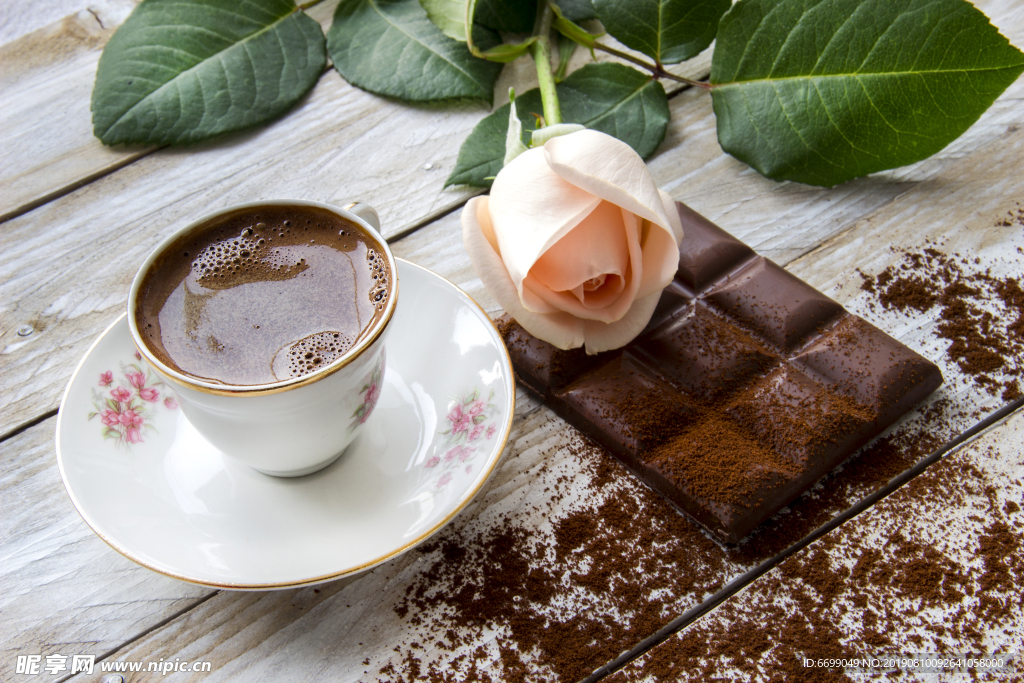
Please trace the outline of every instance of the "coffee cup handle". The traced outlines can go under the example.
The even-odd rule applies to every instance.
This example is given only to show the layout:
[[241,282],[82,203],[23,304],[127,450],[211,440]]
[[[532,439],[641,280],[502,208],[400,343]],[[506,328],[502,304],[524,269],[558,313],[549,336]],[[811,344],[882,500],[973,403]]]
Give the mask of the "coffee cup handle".
[[378,215],[374,208],[364,202],[352,202],[344,206],[344,210],[356,215],[370,225],[376,232],[380,233],[380,220]]

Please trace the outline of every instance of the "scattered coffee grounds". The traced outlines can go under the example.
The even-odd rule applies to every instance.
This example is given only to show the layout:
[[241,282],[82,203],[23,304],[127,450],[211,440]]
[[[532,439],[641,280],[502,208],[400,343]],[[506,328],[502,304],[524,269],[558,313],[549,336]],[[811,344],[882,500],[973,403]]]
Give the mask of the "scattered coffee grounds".
[[[578,681],[671,620],[677,594],[714,592],[725,567],[717,546],[659,498],[635,486],[618,464],[577,435],[568,446],[594,496],[575,505],[543,531],[527,528],[510,515],[466,538],[449,538],[428,544],[417,551],[432,559],[418,575],[394,610],[420,634],[431,634],[433,649],[461,653],[448,661],[423,663],[416,675],[406,666],[380,670],[393,683],[417,681]],[[559,476],[550,494],[557,500],[574,486],[571,478]],[[404,646],[398,656],[405,659],[412,648]]]
[[664,292],[648,327],[625,348],[588,357],[580,350],[565,352],[537,339],[506,317],[499,325],[519,379],[557,413],[618,458],[644,482],[722,540],[735,544],[937,388],[943,379],[936,366],[763,257],[686,206],[677,204],[685,232],[676,279]]
[[[438,682],[577,682],[643,640],[744,572],[774,556],[921,459],[964,428],[974,416],[957,415],[955,408],[941,398],[915,418],[868,446],[736,546],[721,546],[676,511],[661,497],[642,485],[605,452],[568,429],[557,471],[579,471],[577,475],[554,474],[546,464],[531,475],[532,487],[544,486],[543,507],[514,511],[471,528],[445,530],[438,540],[416,551],[424,560],[395,609],[405,626],[391,636],[398,645],[393,659],[368,680],[410,683],[414,680]],[[410,643],[432,646],[430,656]],[[409,664],[414,658],[418,667],[415,678]]]
[[[921,250],[893,249],[900,257],[900,261],[875,275],[861,272],[863,290],[876,295],[881,308],[917,315],[938,309],[937,337],[949,342],[944,355],[977,384],[1006,402],[1021,397],[1024,386],[1024,293],[1020,275],[1000,277],[993,275],[990,262],[983,264],[978,258],[965,255],[943,253],[941,244],[931,244]],[[1017,209],[996,223],[1000,226],[1024,225],[1024,209]],[[1015,263],[1021,263],[1020,254],[1014,254]]]
[[[718,608],[610,678],[608,682],[706,680],[810,681],[863,680],[838,670],[803,668],[802,658],[829,659],[922,653],[1018,654],[1024,646],[1024,612],[1020,611],[1019,588],[1024,582],[1024,515],[1007,504],[1024,496],[1018,438],[1006,426],[1001,448],[971,446],[932,465],[926,472],[871,509],[790,558]],[[979,668],[971,673],[978,680],[1014,680],[1013,674],[986,672]]]

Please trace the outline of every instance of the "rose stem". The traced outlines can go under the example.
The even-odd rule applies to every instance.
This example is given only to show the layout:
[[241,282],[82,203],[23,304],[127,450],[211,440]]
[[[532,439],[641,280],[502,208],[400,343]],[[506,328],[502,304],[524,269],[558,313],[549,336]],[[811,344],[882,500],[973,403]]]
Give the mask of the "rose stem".
[[594,48],[608,53],[633,63],[650,70],[655,78],[665,78],[706,90],[710,90],[713,86],[711,84],[690,79],[667,72],[661,64],[653,64],[611,47],[595,41],[593,45]]
[[554,14],[546,0],[540,0],[538,4],[538,13],[533,34],[538,38],[528,49],[535,62],[546,125],[550,125],[562,123],[559,101],[556,90],[554,77],[551,66],[549,38]]

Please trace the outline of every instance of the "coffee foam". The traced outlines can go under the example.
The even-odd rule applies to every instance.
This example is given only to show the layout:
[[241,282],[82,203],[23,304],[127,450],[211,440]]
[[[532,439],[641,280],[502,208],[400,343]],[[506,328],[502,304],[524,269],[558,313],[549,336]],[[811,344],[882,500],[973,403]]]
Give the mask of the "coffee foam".
[[[271,249],[267,239],[261,236],[268,229],[264,223],[257,223],[254,227],[245,227],[237,237],[211,244],[203,249],[192,261],[191,272],[197,276],[198,283],[207,289],[222,290],[251,282],[288,280],[309,267],[303,259],[293,262],[283,258],[279,251]],[[285,237],[285,233],[281,232],[279,237]]]
[[356,339],[349,335],[334,331],[325,331],[309,335],[281,349],[275,357],[273,363],[274,376],[282,380],[306,375],[325,367],[344,355],[355,344]]
[[[252,282],[288,280],[309,268],[303,258],[293,261],[283,258],[280,252],[272,249],[266,238],[261,236],[267,232],[268,226],[261,222],[251,227],[244,228],[236,238],[217,242],[206,247],[192,261],[191,272],[196,275],[198,283],[207,289],[221,290]],[[385,259],[373,248],[368,245],[366,257],[373,283],[368,293],[371,304],[380,312],[386,307],[389,284],[389,277]],[[286,238],[291,231],[291,221],[284,221],[278,233],[278,238]],[[345,236],[346,232],[342,230],[338,235]]]
[[378,311],[382,311],[386,305],[389,286],[388,270],[383,257],[378,254],[374,248],[368,248],[366,257],[371,269],[370,275],[374,283],[369,292],[369,296],[370,300]]

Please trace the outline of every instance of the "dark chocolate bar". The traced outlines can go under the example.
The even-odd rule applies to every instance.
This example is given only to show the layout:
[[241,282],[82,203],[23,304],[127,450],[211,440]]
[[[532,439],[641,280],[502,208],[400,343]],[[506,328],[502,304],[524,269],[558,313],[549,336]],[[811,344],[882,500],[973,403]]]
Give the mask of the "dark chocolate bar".
[[615,455],[637,476],[721,540],[735,544],[942,384],[939,368],[756,252],[686,206],[677,204],[685,235],[680,246],[679,269],[645,330],[625,348],[589,356],[581,349],[563,351],[535,338],[509,318],[498,320],[519,379],[563,418]]

